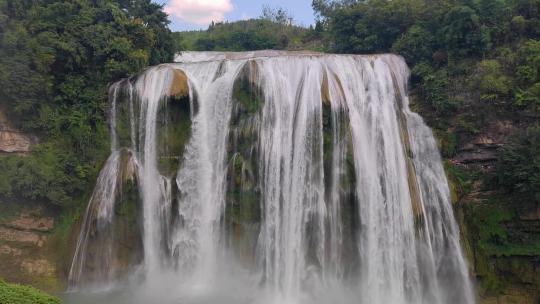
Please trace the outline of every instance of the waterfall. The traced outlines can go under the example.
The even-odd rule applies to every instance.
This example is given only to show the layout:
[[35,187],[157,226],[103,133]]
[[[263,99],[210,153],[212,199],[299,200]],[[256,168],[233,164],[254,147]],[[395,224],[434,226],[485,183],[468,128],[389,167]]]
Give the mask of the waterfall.
[[[110,86],[111,155],[99,177],[84,218],[70,273],[70,288],[77,291],[98,281],[112,289],[119,282],[131,282],[152,301],[151,284],[161,286],[155,297],[171,303],[185,302],[304,303],[364,303],[427,304],[474,303],[474,292],[460,244],[459,231],[452,209],[448,184],[434,137],[419,115],[410,111],[407,93],[408,69],[403,59],[394,55],[335,55],[304,52],[258,51],[241,53],[205,52],[185,52],[178,55],[174,63],[160,65]],[[117,249],[126,230],[122,222],[132,223],[129,249]],[[137,190],[129,196],[123,187],[128,179]],[[132,214],[118,211],[120,206],[135,206]]]

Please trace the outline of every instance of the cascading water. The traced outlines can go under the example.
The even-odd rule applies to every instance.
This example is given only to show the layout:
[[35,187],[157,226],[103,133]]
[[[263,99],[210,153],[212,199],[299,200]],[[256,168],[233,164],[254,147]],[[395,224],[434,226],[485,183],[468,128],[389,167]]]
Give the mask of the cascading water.
[[[448,186],[433,134],[419,116],[409,110],[406,91],[408,70],[402,58],[392,55],[357,56],[268,51],[245,53],[186,52],[176,57],[177,62],[150,68],[134,78],[123,80],[111,87],[111,119],[112,153],[100,176],[87,210],[70,273],[70,286],[74,291],[97,281],[113,289],[136,287],[122,296],[128,302],[213,303],[217,302],[268,303],[365,303],[426,304],[475,303],[473,290],[459,242],[459,231],[453,215]],[[130,227],[141,240],[133,242],[129,254],[117,249],[122,237],[114,223],[126,216],[118,210],[125,180],[133,180],[138,193],[131,204],[140,207],[130,216],[138,225]]]

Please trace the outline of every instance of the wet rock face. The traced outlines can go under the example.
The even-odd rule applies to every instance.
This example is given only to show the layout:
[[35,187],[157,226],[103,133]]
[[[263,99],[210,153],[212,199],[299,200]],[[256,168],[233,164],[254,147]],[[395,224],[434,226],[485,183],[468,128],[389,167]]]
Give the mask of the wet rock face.
[[260,222],[261,211],[259,202],[260,198],[260,190],[258,186],[259,169],[257,163],[259,155],[258,142],[258,131],[263,100],[263,91],[257,87],[255,80],[258,76],[257,65],[253,62],[248,62],[242,69],[233,87],[233,106],[230,129],[229,140],[227,147],[230,156],[227,160],[227,180],[226,211],[227,227],[235,252],[246,266],[252,266],[255,262],[254,257]]

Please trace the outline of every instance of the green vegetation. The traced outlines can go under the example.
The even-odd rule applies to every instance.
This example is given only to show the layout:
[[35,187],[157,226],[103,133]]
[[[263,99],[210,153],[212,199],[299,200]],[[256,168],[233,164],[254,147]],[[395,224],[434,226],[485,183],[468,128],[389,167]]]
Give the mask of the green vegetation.
[[258,112],[264,102],[262,96],[262,92],[257,92],[257,90],[249,79],[245,76],[236,80],[233,90],[233,94],[235,101],[241,105],[242,109],[242,114],[247,115],[252,115]]
[[522,201],[526,204],[534,206],[540,202],[540,125],[536,125],[531,127],[512,138],[508,144],[503,148],[500,154],[498,169],[498,176],[499,184],[504,187],[506,191],[515,196],[517,201]]
[[473,187],[473,182],[479,178],[480,174],[478,171],[468,170],[460,166],[455,165],[451,161],[447,160],[443,164],[448,179],[449,181],[449,185],[453,202],[455,202],[471,192]]
[[[433,107],[439,118],[448,118],[456,113],[464,102],[459,94],[465,89],[469,92],[478,92],[480,96],[471,96],[480,103],[502,103],[518,110],[528,109],[538,113],[538,103],[540,84],[538,77],[540,62],[539,50],[540,24],[540,3],[536,0],[507,1],[503,0],[471,0],[450,1],[400,0],[336,1],[314,0],[314,7],[325,30],[327,50],[346,53],[366,53],[395,52],[404,56],[412,71],[412,85],[429,107]],[[467,117],[470,121],[475,122],[475,117]]]
[[46,294],[36,289],[31,287],[14,284],[9,284],[0,279],[0,303],[7,304],[55,304],[60,303],[59,299]]
[[306,28],[300,26],[294,25],[293,17],[285,10],[281,8],[273,8],[265,6],[259,18],[228,23],[224,22],[212,23],[206,31],[178,32],[174,34],[177,50],[215,51],[245,51],[269,49],[282,50],[302,50],[307,49],[318,50],[322,50],[322,45],[320,41],[320,29]]
[[230,23],[216,23],[211,25],[208,30],[204,31],[183,32],[175,33],[178,48],[185,50],[235,51],[243,51],[267,49],[299,49],[303,48],[306,36],[310,30],[297,26],[278,23],[263,19],[252,19],[250,20],[241,21]]
[[105,120],[107,108],[107,84],[136,72],[149,65],[171,60],[174,46],[171,33],[167,27],[168,22],[160,7],[149,0],[51,1],[0,0],[0,108],[6,111],[11,123],[17,128],[38,135],[41,142],[30,155],[24,157],[13,155],[0,158],[0,198],[12,200],[18,198],[41,201],[58,206],[69,206],[74,204],[76,198],[89,191],[108,152],[108,134]]

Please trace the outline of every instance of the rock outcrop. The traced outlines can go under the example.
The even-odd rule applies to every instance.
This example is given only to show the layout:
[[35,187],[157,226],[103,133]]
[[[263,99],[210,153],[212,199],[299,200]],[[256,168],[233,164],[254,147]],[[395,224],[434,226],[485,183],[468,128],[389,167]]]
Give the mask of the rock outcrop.
[[30,152],[31,147],[35,142],[36,140],[30,136],[15,130],[6,129],[0,130],[0,152],[5,153],[26,153]]
[[174,75],[171,87],[169,93],[169,95],[174,97],[177,98],[183,98],[189,96],[189,88],[187,75],[181,70],[176,69],[174,70],[173,71]]
[[31,146],[37,143],[37,138],[14,129],[9,125],[4,113],[0,107],[0,153],[12,153],[25,154],[31,151]]
[[472,164],[491,165],[497,161],[498,149],[503,146],[507,139],[516,129],[510,121],[495,121],[491,125],[486,126],[486,130],[459,147],[458,152],[452,159],[454,163],[461,164]]

